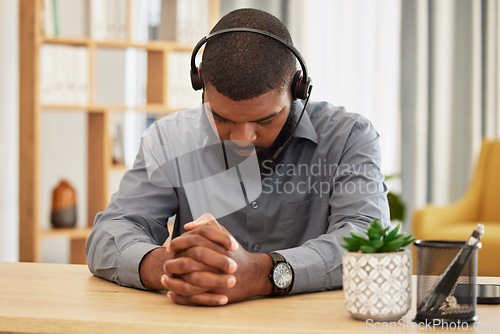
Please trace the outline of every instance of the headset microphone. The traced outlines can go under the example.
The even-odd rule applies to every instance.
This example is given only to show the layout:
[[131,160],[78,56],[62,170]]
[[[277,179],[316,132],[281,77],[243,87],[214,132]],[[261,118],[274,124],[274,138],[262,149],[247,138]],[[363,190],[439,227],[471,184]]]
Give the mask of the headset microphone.
[[292,80],[291,91],[293,99],[298,99],[305,100],[304,105],[298,120],[290,136],[281,147],[280,146],[271,159],[275,160],[288,144],[293,137],[307,106],[312,88],[312,83],[308,73],[304,59],[298,50],[290,43],[277,36],[266,31],[252,28],[229,28],[214,32],[202,38],[196,45],[193,50],[191,58],[191,68],[190,73],[192,86],[194,90],[199,90],[203,88],[203,80],[201,71],[196,65],[196,55],[201,48],[209,39],[222,34],[231,33],[246,32],[253,33],[269,37],[283,44],[296,58],[300,64],[302,70],[297,70]]
[[273,155],[271,159],[275,161],[280,154],[288,144],[290,142],[294,135],[303,116],[307,106],[312,89],[313,85],[309,85],[307,96],[305,100],[303,108],[292,132],[289,137],[285,142],[284,144],[280,146],[274,154]]

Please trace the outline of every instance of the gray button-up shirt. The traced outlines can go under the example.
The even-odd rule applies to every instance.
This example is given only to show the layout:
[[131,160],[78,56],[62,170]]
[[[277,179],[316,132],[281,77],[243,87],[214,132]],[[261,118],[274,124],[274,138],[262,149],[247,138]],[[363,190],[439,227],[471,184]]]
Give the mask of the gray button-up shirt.
[[[278,251],[289,263],[294,271],[294,283],[291,293],[318,291],[339,287],[342,283],[341,267],[343,250],[339,245],[351,230],[360,231],[366,229],[372,219],[379,219],[386,225],[390,222],[384,178],[380,170],[381,159],[377,133],[369,121],[359,115],[348,113],[342,108],[323,102],[310,102],[280,165],[273,171],[263,164],[264,177],[256,182],[255,175],[240,163],[238,170],[218,161],[207,162],[222,152],[217,146],[218,137],[206,125],[206,113],[201,112],[203,105],[167,116],[156,122],[144,136],[133,168],[125,174],[107,209],[97,215],[92,232],[86,246],[87,259],[91,273],[122,285],[144,289],[139,276],[139,265],[144,256],[152,250],[163,245],[168,237],[167,220],[175,215],[174,237],[184,232],[183,225],[207,210],[221,211],[216,217],[247,251],[254,252]],[[302,110],[303,102],[297,99],[295,110]],[[193,190],[193,185],[209,187],[202,191]],[[249,182],[242,174],[249,174],[253,182]],[[236,178],[231,180],[231,169]]]

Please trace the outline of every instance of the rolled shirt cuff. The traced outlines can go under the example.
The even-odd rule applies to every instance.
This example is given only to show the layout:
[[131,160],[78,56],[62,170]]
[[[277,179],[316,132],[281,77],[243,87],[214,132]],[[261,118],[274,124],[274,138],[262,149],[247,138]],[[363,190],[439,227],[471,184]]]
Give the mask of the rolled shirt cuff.
[[143,258],[150,252],[155,249],[162,247],[154,244],[148,243],[135,243],[128,247],[120,256],[118,260],[117,271],[117,275],[119,279],[121,285],[126,286],[147,290],[147,288],[142,284],[139,273],[139,267],[141,263]]
[[342,287],[342,278],[341,261],[335,264],[333,269],[328,270],[328,269],[322,257],[313,249],[306,247],[298,247],[290,249],[275,251],[283,256],[293,269],[294,273],[294,280],[292,289],[289,294],[292,294],[319,291]]

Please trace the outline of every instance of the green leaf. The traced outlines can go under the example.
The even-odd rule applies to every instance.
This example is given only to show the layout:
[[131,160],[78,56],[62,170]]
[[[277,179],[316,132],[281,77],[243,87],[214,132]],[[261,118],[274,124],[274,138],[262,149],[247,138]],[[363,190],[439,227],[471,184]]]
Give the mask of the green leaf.
[[408,245],[413,242],[413,241],[417,239],[411,235],[409,235],[409,234],[405,236],[405,239],[401,247],[404,247]]
[[399,231],[401,224],[398,224],[389,234],[388,233],[384,239],[384,241],[388,242],[394,239]]
[[370,241],[380,240],[383,236],[385,233],[385,229],[383,229],[382,224],[380,221],[376,220],[372,220],[370,223],[369,231],[368,229],[367,234],[368,236]]
[[348,237],[343,237],[344,241],[348,244],[352,246],[356,246],[358,247],[362,244],[360,240],[354,238]]
[[359,251],[360,249],[360,248],[354,245],[352,245],[347,243],[343,243],[339,245],[349,251],[354,252]]
[[376,240],[372,242],[371,245],[378,250],[379,249],[384,245],[384,244],[383,240]]
[[373,246],[369,245],[363,245],[359,248],[365,253],[375,253],[377,250]]
[[359,242],[359,240],[351,237],[345,236],[343,237],[342,237],[344,241],[346,241],[348,243]]
[[404,243],[405,237],[402,235],[398,235],[395,239],[387,243],[382,247],[382,251],[385,252],[389,252],[394,251],[400,248],[401,248]]
[[386,227],[382,232],[382,235],[385,235],[389,229],[391,227],[390,226]]
[[367,233],[368,236],[370,241],[376,240],[380,240],[382,236],[383,235],[379,232],[381,231],[369,230]]
[[369,240],[364,236],[358,233],[354,232],[351,231],[351,236],[356,239],[360,241],[363,244],[368,244],[369,242]]
[[377,231],[381,231],[382,229],[382,223],[380,221],[373,219],[370,223],[370,229],[373,229]]

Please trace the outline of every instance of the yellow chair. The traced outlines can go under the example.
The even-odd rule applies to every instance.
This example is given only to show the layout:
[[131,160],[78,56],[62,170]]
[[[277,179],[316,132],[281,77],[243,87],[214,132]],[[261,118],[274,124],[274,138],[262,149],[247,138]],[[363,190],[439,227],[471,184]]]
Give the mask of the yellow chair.
[[[417,239],[436,240],[467,240],[478,223],[485,225],[485,232],[481,240],[482,246],[478,253],[478,276],[500,276],[500,140],[485,140],[482,145],[476,172],[468,189],[462,198],[449,206],[437,206],[429,205],[424,208],[415,211],[413,215],[413,234]],[[416,264],[416,250],[414,256],[414,264]]]

